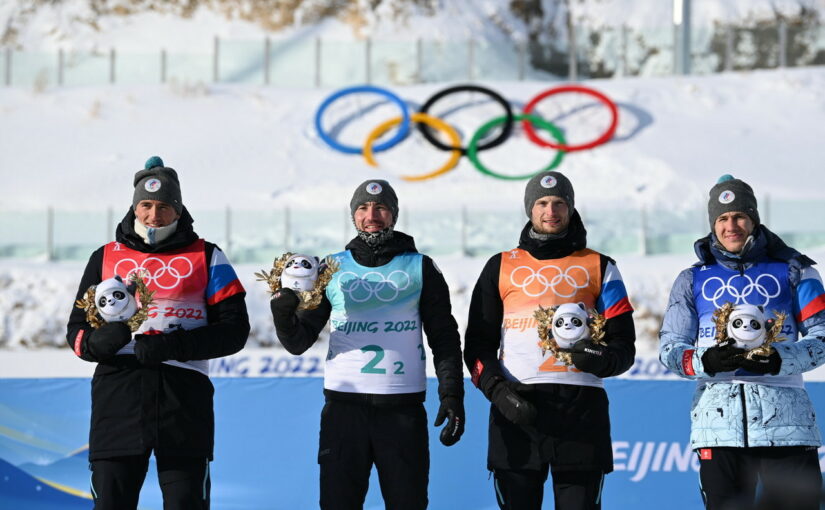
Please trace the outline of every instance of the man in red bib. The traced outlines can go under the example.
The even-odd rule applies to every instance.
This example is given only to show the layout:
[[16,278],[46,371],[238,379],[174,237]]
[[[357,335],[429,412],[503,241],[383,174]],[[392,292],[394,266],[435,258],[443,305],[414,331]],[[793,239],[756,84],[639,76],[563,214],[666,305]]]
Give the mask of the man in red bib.
[[147,161],[144,169],[135,174],[133,204],[116,231],[116,240],[93,252],[80,282],[77,298],[82,298],[89,287],[119,275],[125,283],[134,273],[140,275],[155,298],[147,319],[134,335],[125,322],[107,322],[95,329],[86,321],[86,311],[73,307],[67,328],[67,339],[78,358],[98,364],[92,381],[92,410],[89,449],[92,494],[96,510],[136,509],[151,454],[154,450],[165,509],[209,509],[210,493],[209,463],[212,459],[214,438],[213,387],[208,376],[208,360],[236,353],[244,347],[250,328],[245,303],[245,291],[223,252],[215,245],[199,238],[192,228],[193,219],[183,205],[177,173],[155,156]]
[[[491,402],[488,456],[488,469],[494,473],[497,502],[502,509],[541,510],[545,482],[551,470],[556,507],[568,510],[600,510],[603,476],[613,470],[607,395],[601,378],[619,375],[633,365],[635,335],[632,313],[623,281],[613,259],[586,248],[586,230],[575,208],[573,186],[563,174],[547,170],[533,177],[525,187],[525,211],[530,220],[523,229],[518,248],[494,255],[486,264],[473,291],[466,334],[464,357],[475,384]],[[605,317],[603,344],[580,338],[567,351],[573,361],[570,366],[539,345],[538,323],[533,314],[541,306],[545,308],[574,302]]]

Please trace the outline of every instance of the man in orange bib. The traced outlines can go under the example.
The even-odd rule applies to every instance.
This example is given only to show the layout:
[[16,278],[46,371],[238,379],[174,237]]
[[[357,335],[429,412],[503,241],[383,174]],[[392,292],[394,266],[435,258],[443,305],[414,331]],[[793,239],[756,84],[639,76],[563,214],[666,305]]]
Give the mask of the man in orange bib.
[[165,510],[208,510],[210,502],[209,463],[212,459],[214,437],[213,386],[208,376],[208,360],[236,353],[244,346],[250,329],[244,298],[246,293],[223,252],[215,245],[199,238],[192,228],[193,219],[183,205],[177,172],[154,156],[134,176],[133,204],[116,230],[116,239],[92,253],[80,282],[77,299],[83,298],[89,287],[118,276],[126,283],[132,275],[139,275],[154,296],[154,304],[149,307],[147,318],[134,334],[125,322],[106,322],[94,329],[83,309],[73,307],[67,327],[67,339],[76,356],[97,364],[92,382],[92,410],[89,449],[91,488],[95,510],[136,510],[150,456],[154,451]]
[[[536,175],[527,183],[524,203],[529,221],[521,232],[518,248],[492,256],[483,269],[473,291],[465,340],[465,359],[474,383],[491,402],[488,454],[488,469],[494,473],[496,498],[501,509],[540,510],[547,476],[551,470],[556,508],[580,510],[600,510],[604,475],[613,469],[607,395],[601,378],[619,375],[631,367],[635,353],[635,332],[626,289],[613,259],[586,248],[586,231],[574,204],[574,190],[569,180],[559,172],[547,171]],[[578,303],[595,317],[596,312],[604,318],[602,343],[582,338],[565,350],[573,364],[567,364],[551,350],[542,349],[534,312],[541,306],[546,308],[567,303]]]

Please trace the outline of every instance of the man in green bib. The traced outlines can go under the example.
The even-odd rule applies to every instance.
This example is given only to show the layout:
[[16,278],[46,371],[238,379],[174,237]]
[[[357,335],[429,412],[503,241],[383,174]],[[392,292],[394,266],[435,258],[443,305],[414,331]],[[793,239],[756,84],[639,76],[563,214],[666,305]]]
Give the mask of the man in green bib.
[[299,298],[290,288],[276,291],[270,304],[278,338],[290,354],[302,354],[315,342],[326,323],[330,322],[329,350],[325,364],[324,391],[326,402],[322,412],[318,461],[320,465],[320,505],[323,510],[363,508],[372,464],[376,466],[386,507],[401,510],[426,509],[429,463],[427,420],[424,405],[426,384],[424,335],[433,354],[440,404],[435,426],[447,422],[439,437],[447,447],[459,441],[464,429],[462,360],[458,327],[452,315],[447,283],[431,258],[418,252],[412,237],[394,229],[398,216],[398,198],[388,181],[374,179],[358,184],[349,205],[358,235],[342,251],[331,256],[340,265],[328,285],[320,306],[312,310],[298,310]]

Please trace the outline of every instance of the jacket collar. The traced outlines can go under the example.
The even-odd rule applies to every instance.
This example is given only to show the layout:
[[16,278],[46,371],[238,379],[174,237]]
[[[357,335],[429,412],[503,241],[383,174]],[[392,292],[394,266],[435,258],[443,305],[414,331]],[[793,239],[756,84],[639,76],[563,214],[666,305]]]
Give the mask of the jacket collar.
[[116,229],[116,240],[130,248],[145,253],[158,253],[170,251],[187,246],[198,239],[198,235],[194,232],[193,225],[194,221],[185,206],[182,209],[180,218],[178,220],[176,231],[167,238],[154,245],[147,244],[140,235],[135,232],[134,225],[136,218],[134,211],[130,208]]
[[699,260],[693,265],[698,266],[712,264],[717,262],[727,267],[736,269],[742,266],[749,266],[766,258],[773,259],[792,264],[801,268],[816,264],[813,260],[789,246],[779,237],[761,223],[753,231],[742,251],[736,254],[725,251],[713,232],[694,242],[694,250]]
[[367,243],[357,236],[346,245],[345,249],[350,250],[356,262],[363,266],[372,267],[376,267],[384,265],[391,261],[397,255],[410,252],[417,253],[415,245],[414,238],[402,232],[395,230],[391,238],[373,249]]
[[566,235],[560,238],[544,240],[535,239],[529,235],[532,228],[532,224],[529,220],[521,232],[518,248],[526,250],[535,258],[540,260],[562,258],[587,247],[586,238],[587,233],[578,211],[574,209],[567,231]]

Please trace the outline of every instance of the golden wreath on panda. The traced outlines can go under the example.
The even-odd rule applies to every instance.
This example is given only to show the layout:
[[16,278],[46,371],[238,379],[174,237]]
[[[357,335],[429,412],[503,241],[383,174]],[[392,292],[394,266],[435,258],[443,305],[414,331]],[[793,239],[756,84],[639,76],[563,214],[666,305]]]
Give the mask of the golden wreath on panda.
[[300,298],[299,309],[311,310],[316,308],[320,305],[327,286],[335,273],[339,268],[339,264],[334,260],[328,257],[322,262],[317,258],[309,255],[286,252],[273,262],[273,267],[270,271],[265,270],[255,273],[257,280],[266,282],[270,289],[270,293],[274,294],[283,288],[291,288]]
[[565,351],[578,341],[584,339],[603,345],[607,345],[603,339],[605,318],[594,309],[587,309],[583,303],[566,303],[564,304],[545,308],[541,306],[534,312],[534,316],[538,323],[537,328],[540,340],[539,344],[543,357],[548,350],[558,359],[568,366],[573,365],[571,353]]
[[755,355],[767,357],[774,351],[772,344],[786,339],[780,333],[787,317],[786,313],[773,311],[774,318],[766,318],[763,307],[745,303],[736,305],[728,302],[714,312],[713,317],[716,327],[716,344],[726,343],[731,338],[734,342],[734,346],[747,350],[745,357],[751,361]]

